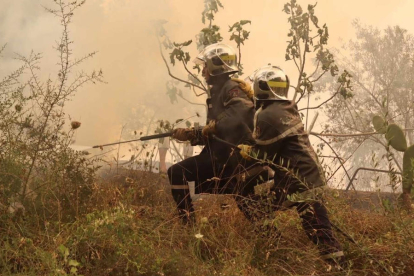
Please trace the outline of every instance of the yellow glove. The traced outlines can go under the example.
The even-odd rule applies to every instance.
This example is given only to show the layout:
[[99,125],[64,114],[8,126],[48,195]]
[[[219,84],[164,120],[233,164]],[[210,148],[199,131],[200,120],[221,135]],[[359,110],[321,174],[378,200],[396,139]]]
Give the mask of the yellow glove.
[[206,137],[209,137],[210,135],[214,134],[216,130],[215,129],[215,121],[213,120],[211,120],[208,125],[204,126],[202,130],[202,135]]
[[242,149],[240,150],[240,154],[244,159],[249,160],[251,159],[250,155],[252,151],[252,146],[241,144],[242,145],[238,145],[238,148]]
[[173,130],[172,138],[173,138],[180,141],[186,141],[190,140],[195,137],[194,136],[193,130],[189,128],[178,128]]

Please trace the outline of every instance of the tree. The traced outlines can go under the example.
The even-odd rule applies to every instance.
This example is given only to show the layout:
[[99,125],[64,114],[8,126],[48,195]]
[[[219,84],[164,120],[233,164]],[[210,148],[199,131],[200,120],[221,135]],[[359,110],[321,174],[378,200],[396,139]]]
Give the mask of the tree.
[[[70,149],[76,129],[80,127],[80,122],[73,121],[68,129],[67,120],[71,118],[65,114],[64,106],[84,84],[103,82],[103,74],[101,70],[88,73],[76,70],[79,65],[96,54],[95,51],[80,58],[73,58],[72,46],[73,42],[70,38],[69,27],[75,11],[83,5],[85,1],[74,1],[54,0],[55,8],[45,8],[49,13],[53,15],[59,20],[62,30],[60,39],[56,43],[55,49],[58,55],[58,75],[52,74],[44,80],[42,78],[43,72],[40,67],[41,54],[33,53],[27,56],[20,55],[16,57],[22,64],[20,68],[4,77],[0,84],[0,115],[2,119],[0,126],[0,141],[2,148],[0,155],[0,183],[3,188],[0,193],[1,200],[19,200],[23,202],[34,193],[41,194],[42,204],[52,198],[57,199],[52,203],[57,205],[75,203],[67,207],[74,208],[78,215],[79,192],[89,190],[95,169],[83,155]],[[52,210],[54,205],[48,206]]]
[[[357,40],[349,42],[347,47],[338,52],[338,62],[347,69],[354,78],[354,92],[350,94],[341,94],[342,96],[334,99],[327,107],[326,112],[329,118],[329,123],[325,128],[325,132],[367,134],[354,138],[336,138],[335,145],[343,152],[352,152],[363,143],[364,145],[351,157],[353,168],[364,166],[370,162],[373,167],[388,168],[391,173],[391,183],[394,187],[401,179],[396,177],[392,172],[401,172],[401,154],[390,148],[384,136],[375,134],[372,124],[372,120],[375,115],[379,115],[389,124],[395,123],[403,127],[409,144],[413,142],[414,138],[412,129],[414,125],[414,63],[414,37],[399,26],[389,27],[381,31],[371,26],[363,26],[356,20],[354,26],[356,30]],[[363,179],[367,183],[371,182],[371,174],[367,173]],[[327,81],[322,83],[326,90],[331,88],[331,83]],[[373,180],[383,184],[385,183],[378,178]],[[388,162],[380,162],[385,156]],[[349,51],[349,55],[344,55],[345,51]]]
[[[197,104],[188,99],[190,96],[177,86],[181,84],[186,88],[184,91],[192,91],[194,97],[207,96],[209,95],[208,87],[200,77],[201,69],[199,65],[195,65],[189,68],[189,63],[192,57],[186,48],[193,44],[192,38],[182,43],[172,42],[170,39],[165,28],[166,21],[159,21],[156,25],[156,32],[160,48],[160,54],[171,78],[179,82],[167,87],[167,91],[172,103],[179,97],[191,104]],[[214,24],[215,15],[219,10],[224,7],[220,0],[204,0],[204,8],[201,20],[203,24],[208,26],[201,29],[199,33],[195,36],[197,50],[200,51],[210,44],[221,42],[223,38],[220,27]],[[240,70],[239,76],[242,74],[243,66],[241,62],[242,53],[241,48],[249,37],[250,32],[245,29],[246,24],[251,24],[251,20],[241,20],[229,26],[230,40],[235,42],[238,53],[238,66]],[[171,66],[173,67],[178,63],[182,65],[178,73],[172,71]],[[169,51],[169,63],[164,55],[164,51]],[[183,74],[187,74],[187,78],[178,76],[177,74]]]

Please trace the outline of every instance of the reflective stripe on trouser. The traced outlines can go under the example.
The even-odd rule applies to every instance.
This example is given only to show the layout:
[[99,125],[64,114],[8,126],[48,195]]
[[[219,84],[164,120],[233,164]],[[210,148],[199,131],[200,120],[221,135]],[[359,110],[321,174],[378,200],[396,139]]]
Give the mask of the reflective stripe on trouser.
[[192,201],[190,194],[189,185],[187,184],[182,184],[176,185],[172,184],[171,187],[172,194],[173,198],[176,203],[180,213],[182,211],[189,212],[193,212]]
[[339,258],[344,256],[344,252],[342,251],[337,251],[337,252],[326,254],[321,256],[321,257],[323,260],[332,259]]

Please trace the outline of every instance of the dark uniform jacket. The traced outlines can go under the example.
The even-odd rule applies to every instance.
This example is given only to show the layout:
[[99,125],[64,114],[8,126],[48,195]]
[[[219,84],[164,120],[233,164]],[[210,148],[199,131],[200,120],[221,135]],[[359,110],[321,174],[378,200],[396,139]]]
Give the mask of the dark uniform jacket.
[[[253,144],[254,140],[252,136],[253,126],[253,120],[255,112],[252,96],[246,90],[240,89],[243,85],[238,81],[228,78],[219,83],[213,85],[210,91],[211,98],[207,99],[207,124],[212,120],[216,121],[215,134],[218,137],[235,145],[242,144]],[[192,145],[205,145],[204,151],[209,151],[215,159],[221,163],[229,163],[228,159],[231,151],[230,147],[212,139],[205,140],[197,139],[192,141]]]
[[255,120],[255,130],[254,135],[256,143],[255,150],[259,159],[274,160],[272,161],[280,167],[273,168],[275,171],[274,182],[275,180],[275,187],[282,188],[287,194],[305,191],[309,189],[319,187],[325,185],[325,177],[316,155],[310,143],[308,135],[305,131],[296,104],[290,101],[269,101],[256,113]]

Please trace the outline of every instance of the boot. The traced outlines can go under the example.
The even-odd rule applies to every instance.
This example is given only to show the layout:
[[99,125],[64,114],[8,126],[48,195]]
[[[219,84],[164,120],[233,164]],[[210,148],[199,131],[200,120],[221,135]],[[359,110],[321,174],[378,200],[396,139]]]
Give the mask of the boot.
[[347,269],[348,265],[348,264],[344,256],[344,255],[343,251],[336,251],[338,252],[328,253],[330,254],[321,255],[321,257],[326,263],[327,264],[331,266],[333,270],[338,271],[343,271]]

